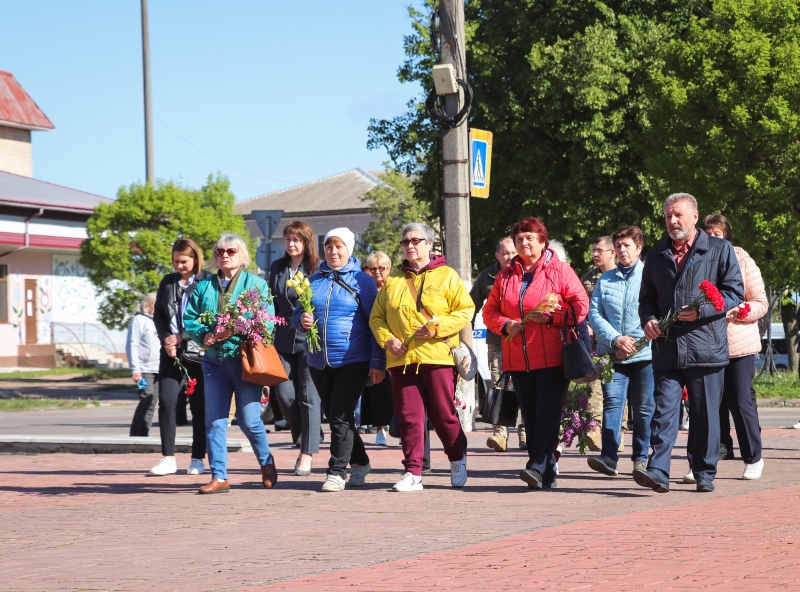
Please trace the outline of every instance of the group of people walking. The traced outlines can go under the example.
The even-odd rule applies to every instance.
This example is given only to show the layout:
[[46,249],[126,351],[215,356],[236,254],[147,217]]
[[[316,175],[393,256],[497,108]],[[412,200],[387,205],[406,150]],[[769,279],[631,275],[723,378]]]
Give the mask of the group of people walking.
[[[612,381],[602,385],[601,455],[589,458],[589,467],[609,476],[617,476],[623,412],[628,396],[632,400],[634,479],[640,486],[668,492],[671,453],[677,434],[681,391],[688,389],[691,420],[689,443],[690,473],[683,480],[696,482],[698,491],[712,491],[720,445],[721,403],[724,399],[734,419],[747,478],[759,478],[763,466],[758,418],[751,390],[754,353],[761,343],[755,323],[767,310],[759,270],[743,250],[733,247],[731,227],[721,215],[707,217],[699,231],[697,203],[690,194],[674,194],[664,202],[668,239],[641,258],[643,235],[637,226],[622,227],[610,238],[617,265],[600,274],[590,297],[572,267],[550,242],[546,226],[536,218],[521,220],[497,246],[497,264],[481,274],[471,293],[441,255],[433,254],[434,230],[423,223],[408,224],[399,235],[404,260],[396,270],[384,253],[373,253],[363,270],[354,256],[355,235],[345,227],[326,233],[320,262],[313,230],[300,220],[284,227],[285,255],[271,266],[268,282],[246,271],[250,263],[246,243],[237,236],[223,236],[214,247],[214,274],[203,271],[202,252],[192,240],[181,239],[172,247],[175,273],[165,276],[157,293],[130,325],[132,378],[145,381],[136,417],[143,426],[158,397],[163,459],[150,471],[159,475],[175,473],[175,404],[185,378],[196,380],[191,398],[194,439],[189,473],[204,473],[203,456],[208,452],[212,479],[199,493],[228,492],[226,436],[231,399],[235,396],[237,419],[259,462],[263,486],[272,488],[279,478],[260,414],[261,386],[242,380],[241,336],[212,329],[207,313],[219,312],[224,299],[254,288],[271,300],[269,312],[286,321],[275,327],[274,344],[289,379],[272,391],[300,449],[294,469],[296,476],[309,476],[323,436],[320,426],[323,412],[330,422],[330,456],[323,492],[363,486],[371,470],[370,459],[354,420],[359,398],[372,407],[381,428],[390,422],[382,407],[395,413],[402,445],[404,473],[391,489],[400,492],[420,490],[429,455],[428,426],[429,418],[449,460],[453,488],[467,483],[467,443],[454,404],[458,376],[452,354],[479,309],[488,328],[489,360],[497,405],[484,411],[496,428],[486,445],[504,451],[520,411],[519,444],[529,455],[519,477],[532,489],[556,488],[559,430],[569,385],[562,366],[563,328],[589,324],[600,353],[614,355]],[[685,308],[697,298],[702,280],[713,282],[726,302],[722,313],[707,305],[695,311]],[[137,345],[147,338],[147,317],[151,317],[160,351],[159,363],[137,356]],[[306,312],[289,282],[300,273],[309,280],[314,312]],[[660,339],[658,320],[672,310],[682,310],[667,339]],[[551,313],[529,313],[554,293],[560,305]],[[316,325],[321,349],[309,352],[305,335]],[[177,356],[188,370],[188,378],[174,362]],[[745,305],[751,310],[743,321],[737,313]],[[656,343],[635,347],[645,336]],[[511,382],[514,395],[500,396]]]

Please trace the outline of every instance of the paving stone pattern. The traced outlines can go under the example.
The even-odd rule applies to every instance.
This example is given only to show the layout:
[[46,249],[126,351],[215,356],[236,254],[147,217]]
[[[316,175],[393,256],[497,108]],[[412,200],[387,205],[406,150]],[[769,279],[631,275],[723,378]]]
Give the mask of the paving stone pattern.
[[[146,470],[158,461],[159,455],[0,455],[0,580],[8,590],[453,590],[688,589],[751,590],[800,588],[800,431],[764,429],[766,471],[760,481],[741,481],[742,461],[723,461],[713,494],[700,494],[678,480],[688,470],[679,437],[670,494],[657,494],[635,486],[629,475],[633,463],[622,459],[619,478],[603,477],[587,469],[585,459],[570,448],[560,461],[559,489],[548,492],[531,491],[516,477],[525,460],[524,452],[495,453],[483,448],[488,432],[470,434],[469,481],[463,491],[449,488],[449,464],[434,437],[434,475],[424,478],[425,491],[402,494],[387,491],[401,474],[399,447],[368,447],[373,469],[365,487],[334,494],[319,494],[328,454],[325,446],[309,479],[290,475],[297,452],[286,433],[269,434],[280,471],[279,485],[272,491],[262,489],[252,453],[230,454],[231,494],[198,497],[194,492],[209,476],[147,477]],[[189,457],[179,454],[179,466],[186,467]]]

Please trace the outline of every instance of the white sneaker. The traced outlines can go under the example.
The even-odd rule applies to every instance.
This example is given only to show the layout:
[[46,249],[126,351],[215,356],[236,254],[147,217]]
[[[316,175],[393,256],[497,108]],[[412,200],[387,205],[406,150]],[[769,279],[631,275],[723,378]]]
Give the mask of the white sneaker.
[[162,457],[158,464],[151,468],[150,474],[159,476],[163,476],[177,473],[177,464],[174,457]]
[[422,480],[421,476],[417,476],[407,471],[398,482],[393,486],[392,491],[399,492],[419,491],[423,489]]
[[764,465],[763,458],[756,463],[752,464],[746,464],[742,479],[747,480],[756,480],[761,478]]
[[199,459],[191,459],[189,466],[187,469],[187,475],[199,475],[204,473],[205,469],[203,460]]
[[388,444],[386,435],[386,431],[384,429],[380,429],[376,435],[375,441],[375,445],[382,446],[387,446]]
[[324,483],[321,488],[321,492],[337,492],[341,491],[345,489],[345,480],[341,477],[334,475],[328,475]]
[[451,462],[451,483],[452,487],[458,488],[462,487],[466,484],[468,475],[467,474],[466,461],[466,453],[460,461]]
[[364,485],[366,476],[371,470],[371,464],[363,465],[358,465],[356,464],[351,466],[350,476],[348,482],[349,485],[355,487],[359,487]]
[[791,428],[800,430],[800,421],[796,423],[791,426],[793,427]]
[[696,480],[692,471],[691,470],[683,477],[682,482],[686,484],[695,484]]

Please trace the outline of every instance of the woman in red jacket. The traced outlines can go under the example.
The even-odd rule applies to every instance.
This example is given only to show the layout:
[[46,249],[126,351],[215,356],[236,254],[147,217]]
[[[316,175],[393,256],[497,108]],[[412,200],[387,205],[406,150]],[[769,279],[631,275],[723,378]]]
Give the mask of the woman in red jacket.
[[[529,461],[519,476],[532,490],[555,487],[555,444],[558,440],[562,408],[569,381],[562,370],[562,343],[559,327],[563,327],[565,311],[571,304],[580,323],[586,316],[589,308],[589,300],[579,278],[568,264],[560,260],[554,251],[548,248],[547,229],[537,218],[529,218],[514,225],[512,234],[518,254],[509,267],[499,273],[482,313],[488,329],[511,338],[504,338],[502,345],[502,363],[504,372],[510,372],[529,436],[528,447]],[[520,321],[551,293],[557,295],[561,309],[549,316],[537,312],[524,326]]]

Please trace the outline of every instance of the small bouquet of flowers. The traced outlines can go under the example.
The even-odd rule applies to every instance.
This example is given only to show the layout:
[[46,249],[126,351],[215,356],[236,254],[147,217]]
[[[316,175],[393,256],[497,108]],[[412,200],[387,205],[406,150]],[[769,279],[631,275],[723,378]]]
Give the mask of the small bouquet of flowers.
[[270,323],[280,325],[286,324],[284,319],[267,313],[267,309],[271,301],[271,297],[263,296],[259,290],[253,288],[242,292],[234,303],[229,295],[225,296],[222,311],[216,314],[209,311],[202,313],[199,318],[202,323],[214,326],[212,330],[215,334],[231,331],[236,335],[241,336],[244,341],[251,341],[255,343],[262,343],[268,346],[273,343],[273,331],[269,328]]
[[748,316],[751,310],[751,306],[747,302],[741,303],[738,308],[735,316],[735,320],[745,320]]
[[[434,315],[432,318],[425,323],[424,327],[429,331],[434,328],[440,326]],[[408,347],[415,337],[415,333],[412,333],[405,341],[403,346]]]
[[193,394],[198,380],[189,377],[189,374],[187,369],[182,363],[177,355],[176,355],[174,359],[174,364],[178,367],[186,381],[186,388],[185,393],[188,397]]
[[566,406],[562,412],[560,441],[568,448],[577,438],[577,446],[580,454],[585,456],[589,438],[588,433],[597,430],[597,422],[588,409],[588,397],[584,388],[569,391]]
[[[725,309],[725,301],[718,289],[709,280],[705,280],[700,283],[699,288],[701,292],[690,304],[669,313],[657,321],[663,337],[667,335],[669,328],[677,322],[679,313],[695,310],[706,304],[712,304],[717,314]],[[592,355],[595,368],[599,373],[599,379],[603,382],[610,382],[613,371],[612,361],[617,357],[612,354],[600,355],[596,353]],[[634,342],[632,355],[641,350],[649,340],[645,335]],[[746,310],[740,320],[746,317],[750,309],[749,305],[745,304]],[[745,309],[740,307],[740,312],[737,316]]]
[[[535,314],[540,313],[547,317],[551,317],[553,312],[561,309],[561,306],[558,301],[558,296],[554,293],[548,293],[542,301],[537,304],[520,322],[524,326],[531,318]],[[510,342],[513,338],[513,335],[508,335],[505,340]]]
[[[311,288],[308,278],[303,275],[302,271],[298,271],[293,279],[287,280],[287,286],[294,288],[304,312],[309,314],[313,314],[314,308],[312,301],[314,294]],[[306,330],[308,353],[312,354],[321,350],[317,320],[315,320],[311,327]]]

